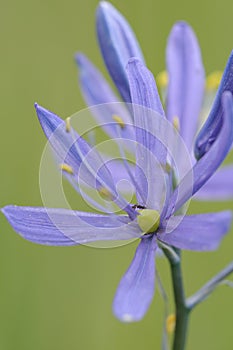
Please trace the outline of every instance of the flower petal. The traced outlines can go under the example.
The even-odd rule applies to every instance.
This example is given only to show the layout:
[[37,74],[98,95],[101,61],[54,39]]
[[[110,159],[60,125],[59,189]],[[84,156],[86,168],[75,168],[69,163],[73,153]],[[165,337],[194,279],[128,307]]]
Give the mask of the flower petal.
[[233,165],[229,165],[223,167],[216,172],[200,190],[196,193],[195,198],[195,199],[200,200],[229,200],[233,198]]
[[222,123],[223,110],[221,101],[222,95],[225,91],[231,91],[233,94],[233,51],[232,51],[223,74],[223,76],[220,84],[218,90],[214,103],[208,118],[205,123],[198,135],[196,139],[195,146],[195,155],[197,159],[201,158],[209,149],[215,140],[217,136]]
[[136,238],[141,236],[140,230],[137,224],[133,222],[126,216],[113,216],[101,215],[85,212],[74,211],[66,209],[54,209],[39,207],[30,207],[6,206],[1,210],[15,231],[19,233],[23,238],[36,243],[45,245],[64,246],[79,244],[83,244],[95,241],[118,240],[124,240]]
[[79,80],[82,92],[88,106],[96,105],[106,103],[119,102],[119,98],[115,95],[110,86],[101,73],[85,55],[79,52],[75,57],[76,61],[79,71]]
[[97,9],[96,20],[97,32],[99,43],[104,60],[109,72],[121,95],[124,101],[130,102],[130,95],[128,81],[125,69],[127,63],[130,57],[139,57],[143,62],[143,56],[134,33],[126,20],[111,4],[105,1],[101,1]]
[[159,210],[162,206],[161,200],[165,191],[165,181],[163,167],[165,169],[167,152],[166,148],[159,138],[162,137],[163,129],[160,120],[166,120],[159,113],[164,114],[163,109],[158,94],[154,79],[150,71],[137,59],[131,58],[128,63],[127,70],[129,79],[130,89],[134,115],[134,121],[136,129],[136,140],[137,144],[136,151],[136,162],[137,166],[135,175],[138,186],[137,190],[137,199],[141,198],[145,206],[152,209]]
[[68,132],[66,130],[66,126],[64,121],[56,115],[40,106],[36,105],[36,109],[38,117],[44,132],[50,143],[56,155],[58,162],[67,164],[70,167],[74,177],[78,184],[80,180],[95,189],[106,188],[112,199],[120,208],[128,213],[131,218],[135,218],[135,212],[124,198],[118,194],[111,174],[101,157],[95,148],[91,148],[90,145],[72,129]]
[[133,260],[127,271],[121,280],[116,293],[113,304],[113,309],[114,313],[119,320],[126,322],[138,321],[142,319],[150,305],[154,296],[155,282],[155,254],[157,247],[155,236],[144,238],[143,237],[137,249]]
[[185,176],[176,189],[173,193],[170,202],[167,214],[168,218],[171,214],[171,213],[176,211],[193,195],[203,186],[214,173],[221,164],[225,158],[228,152],[231,147],[233,139],[233,97],[231,93],[227,91],[223,94],[222,98],[223,118],[223,124],[217,138],[209,150],[202,158],[198,160],[189,173]]
[[229,211],[223,211],[225,212],[202,214],[182,217],[178,216],[171,217],[168,222],[168,226],[166,227],[166,231],[172,231],[168,233],[163,233],[161,230],[158,234],[158,239],[163,242],[167,244],[175,247],[181,249],[193,250],[198,251],[206,251],[213,250],[217,249],[221,241],[225,234],[229,231],[231,223],[232,217],[232,213]]
[[165,115],[162,104],[160,99],[155,80],[152,74],[142,62],[138,58],[132,57],[134,58],[130,58],[126,67],[128,75],[130,87],[131,100],[133,104],[140,105],[153,110],[159,114],[164,116]]
[[125,125],[122,131],[122,137],[133,139],[132,128],[127,127],[127,123],[132,124],[132,119],[127,108],[123,106],[123,103],[115,103],[120,102],[118,98],[114,93],[109,85],[103,76],[98,70],[88,59],[85,55],[81,54],[76,54],[76,60],[79,70],[79,81],[82,93],[85,100],[88,106],[101,105],[99,108],[92,108],[91,110],[99,125],[101,125],[106,132],[112,137],[114,138],[118,136],[116,123],[114,123],[113,116],[115,115],[120,116],[123,121]]
[[170,121],[173,122],[174,117],[178,117],[180,122],[180,132],[189,150],[192,150],[193,140],[197,130],[198,118],[201,109],[205,84],[205,75],[199,45],[195,34],[190,26],[184,22],[178,22],[172,29],[168,41],[166,56],[167,62],[167,67],[169,79],[167,101],[167,116]]
[[81,150],[83,154],[88,154],[90,147],[76,132],[73,139],[70,133],[66,132],[66,126],[64,121],[58,116],[35,103],[35,106],[38,118],[45,135],[50,142],[52,148],[55,153],[57,158],[60,163],[66,163],[73,168],[76,173],[82,161],[77,149],[74,144],[74,138],[76,139]]
[[[127,169],[123,161],[119,159],[109,159],[106,164],[108,168],[112,175],[114,182],[117,186],[119,185],[122,192],[125,193],[131,193],[132,191],[132,186],[133,186],[131,178]],[[135,178],[135,165],[128,163],[128,167],[129,167],[132,174]]]

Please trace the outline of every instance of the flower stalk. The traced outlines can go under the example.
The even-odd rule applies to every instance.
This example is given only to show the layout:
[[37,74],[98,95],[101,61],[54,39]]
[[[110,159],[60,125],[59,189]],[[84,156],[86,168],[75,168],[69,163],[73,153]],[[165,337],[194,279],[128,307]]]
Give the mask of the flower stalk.
[[[172,280],[174,297],[176,313],[176,321],[175,330],[172,350],[185,350],[186,343],[188,330],[188,326],[190,313],[194,308],[207,298],[224,279],[233,272],[233,261],[229,264],[215,276],[211,279],[201,288],[194,294],[190,297],[186,299],[184,290],[182,273],[180,252],[176,250],[176,252],[171,248],[168,250],[165,245],[162,248],[164,253],[168,259],[170,264]],[[175,256],[180,257],[175,259],[174,258]]]
[[175,262],[169,259],[170,265],[172,278],[174,298],[175,302],[176,312],[176,323],[173,344],[173,350],[184,350],[186,342],[188,325],[189,317],[189,313],[190,309],[188,307],[186,302],[183,281],[181,266],[181,258]]
[[227,265],[227,266],[211,279],[201,288],[193,295],[187,299],[187,303],[188,307],[190,310],[192,309],[207,298],[223,280],[229,275],[233,272],[233,260],[231,263]]

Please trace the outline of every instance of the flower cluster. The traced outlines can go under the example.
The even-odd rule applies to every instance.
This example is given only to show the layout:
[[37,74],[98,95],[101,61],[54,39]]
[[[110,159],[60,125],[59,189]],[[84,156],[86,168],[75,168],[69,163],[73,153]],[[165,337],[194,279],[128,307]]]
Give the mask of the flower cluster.
[[[198,118],[201,109],[205,83],[205,77],[199,48],[196,37],[187,23],[180,22],[175,25],[169,37],[167,51],[167,66],[169,79],[166,97],[166,110],[164,110],[153,75],[147,68],[138,43],[130,26],[118,11],[107,2],[101,2],[97,11],[97,33],[102,54],[109,72],[123,100],[127,105],[118,104],[119,101],[104,78],[94,65],[82,54],[77,55],[81,89],[88,106],[103,104],[101,110],[96,109],[95,116],[112,138],[120,138],[134,144],[135,167],[131,167],[126,161],[115,164],[114,173],[98,151],[74,131],[68,120],[64,121],[51,112],[38,105],[35,106],[41,126],[55,153],[62,171],[79,192],[79,182],[96,190],[119,208],[124,214],[119,214],[101,207],[102,214],[61,209],[7,206],[2,211],[14,229],[26,239],[39,244],[68,246],[102,240],[124,240],[139,238],[140,241],[131,264],[119,284],[113,304],[114,313],[122,321],[138,321],[143,317],[153,299],[155,284],[155,258],[159,246],[166,246],[197,251],[207,251],[216,249],[229,229],[232,217],[230,211],[186,216],[182,215],[182,206],[203,187],[221,164],[230,150],[233,139],[233,53],[230,57],[208,118],[197,137]],[[135,191],[138,205],[130,204],[116,189],[116,178],[122,170],[123,165]],[[183,171],[185,154],[184,147],[177,145],[177,151],[172,153],[166,141],[177,129],[191,156],[191,165],[188,170]],[[217,180],[224,187],[226,174],[223,170],[211,183],[212,187]],[[232,168],[230,168],[227,181],[231,178]]]

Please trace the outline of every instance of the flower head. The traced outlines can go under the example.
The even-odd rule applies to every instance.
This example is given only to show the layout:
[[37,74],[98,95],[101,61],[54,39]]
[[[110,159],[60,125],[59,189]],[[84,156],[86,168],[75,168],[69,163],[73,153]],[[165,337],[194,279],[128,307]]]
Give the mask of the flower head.
[[161,242],[178,248],[203,251],[216,249],[222,238],[228,230],[231,222],[231,212],[226,212],[186,216],[174,215],[193,194],[206,182],[222,161],[230,148],[233,136],[233,126],[232,122],[233,110],[232,94],[228,92],[224,93],[222,98],[223,122],[219,135],[209,150],[189,171],[175,188],[171,180],[171,172],[167,172],[168,151],[165,143],[161,142],[161,136],[158,136],[158,124],[160,135],[164,135],[168,124],[164,116],[159,114],[161,106],[159,102],[156,86],[151,74],[143,64],[137,59],[131,59],[127,67],[134,119],[134,125],[136,148],[134,182],[137,200],[140,204],[139,208],[126,201],[117,191],[114,179],[107,165],[102,160],[101,155],[70,127],[57,116],[36,104],[37,114],[42,127],[54,151],[64,173],[72,183],[76,183],[77,179],[108,197],[108,200],[113,202],[126,214],[120,215],[105,210],[105,214],[100,214],[59,209],[8,206],[2,209],[13,228],[25,238],[36,243],[52,245],[68,245],[81,244],[101,240],[127,240],[131,238],[140,238],[140,242],[133,260],[128,270],[120,283],[114,302],[114,311],[117,317],[124,321],[140,320],[145,313],[152,299],[154,292],[155,272],[154,259],[158,246]]
[[[95,204],[104,214],[59,209],[7,206],[2,211],[16,232],[28,240],[41,244],[66,246],[104,240],[126,240],[139,237],[140,241],[131,264],[119,284],[113,304],[114,313],[121,320],[126,322],[141,320],[153,299],[155,284],[155,256],[160,244],[188,250],[205,251],[216,249],[229,228],[231,221],[231,213],[227,211],[223,212],[188,216],[180,215],[179,211],[187,201],[205,184],[225,158],[233,142],[233,99],[231,91],[224,91],[219,99],[220,107],[214,109],[212,120],[221,118],[215,139],[201,157],[187,169],[183,167],[186,149],[176,139],[177,130],[167,121],[153,76],[139,58],[129,58],[126,70],[122,58],[140,52],[134,36],[122,16],[110,5],[104,2],[98,8],[97,23],[100,42],[109,69],[119,73],[113,77],[124,99],[133,103],[127,106],[109,103],[103,106],[104,114],[96,113],[97,118],[104,118],[104,123],[111,134],[136,144],[135,151],[135,165],[132,170],[123,158],[126,172],[135,189],[138,205],[134,205],[126,200],[117,190],[115,175],[96,149],[92,147],[78,134],[73,129],[69,120],[65,122],[53,113],[36,104],[36,111],[42,128],[52,147],[61,170],[74,187],[80,192],[81,184],[91,188],[120,209],[124,214],[118,214],[113,210],[104,208],[86,195],[86,199]],[[82,64],[81,72],[82,88],[89,101],[112,102],[115,97],[98,71],[82,56],[78,56],[78,62]],[[188,99],[183,107],[182,99],[176,101],[181,124],[186,117],[186,107],[193,102],[191,90],[192,83],[198,93],[203,77],[202,69],[195,83],[195,75],[191,68],[186,67],[187,75],[191,80],[186,85]],[[193,33],[182,23],[177,33],[184,32],[193,39]],[[193,127],[189,126],[189,131],[182,126],[182,135],[193,135]],[[195,51],[196,41],[190,44],[190,49]],[[100,93],[100,85],[107,94],[103,97]],[[120,55],[119,47],[123,47],[125,56]],[[108,41],[100,38],[107,35]],[[192,60],[199,59],[198,53]],[[180,89],[182,83],[178,78]],[[116,173],[120,171],[116,166]],[[90,83],[93,78],[94,85]]]

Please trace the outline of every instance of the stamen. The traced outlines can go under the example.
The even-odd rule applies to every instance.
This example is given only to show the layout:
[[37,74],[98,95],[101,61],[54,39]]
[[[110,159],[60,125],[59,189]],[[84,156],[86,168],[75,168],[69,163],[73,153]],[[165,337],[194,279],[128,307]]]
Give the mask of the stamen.
[[74,141],[74,145],[76,149],[78,154],[80,157],[86,168],[90,173],[103,187],[104,189],[105,187],[110,194],[111,187],[109,191],[106,185],[105,185],[106,183],[99,175],[87,160],[81,150],[79,146],[78,144],[77,146],[77,141],[74,134],[74,130],[72,128],[71,131],[71,135]]
[[171,314],[167,317],[166,322],[166,329],[168,334],[172,334],[174,331],[175,330],[176,318],[175,314]]
[[180,124],[178,116],[174,116],[173,121],[173,125],[175,129],[179,132],[180,130]]
[[[71,128],[71,137],[73,138],[74,142],[74,146],[82,162],[84,163],[85,167],[90,173],[94,178],[96,180],[99,182],[101,186],[107,189],[111,195],[111,201],[116,200],[116,204],[121,208],[123,207],[123,210],[127,212],[129,216],[133,219],[135,218],[133,209],[131,209],[130,205],[126,202],[124,198],[118,197],[116,192],[114,182],[113,184],[111,180],[106,180],[101,177],[96,169],[97,166],[95,161],[93,166],[87,160],[84,153],[82,151],[81,147],[80,147],[78,142],[76,139],[73,128]],[[102,165],[106,167],[102,159],[98,153],[93,154],[95,155],[94,159],[99,161]],[[111,181],[109,185],[108,186],[108,181]]]
[[60,164],[60,166],[61,170],[66,172],[71,175],[74,175],[74,172],[72,167],[67,164],[63,163],[64,164]]
[[68,119],[67,117],[65,121],[66,127],[66,132],[70,132],[71,131],[71,127],[70,118],[69,116]]
[[206,81],[206,88],[208,91],[215,90],[217,89],[221,81],[222,77],[222,72],[220,71],[214,71],[209,75],[207,76]]
[[90,203],[90,204],[101,212],[107,213],[109,215],[115,217],[116,215],[112,213],[113,212],[108,210],[108,209],[97,202],[82,189],[81,190],[81,186],[76,184],[76,181],[75,183],[74,178],[71,178],[70,181],[74,188],[83,198],[86,202]]
[[157,84],[160,89],[163,89],[167,87],[168,83],[168,75],[166,70],[165,70],[163,71],[162,71],[158,74],[156,78]]
[[99,193],[103,199],[107,200],[111,200],[111,202],[113,198],[112,195],[108,189],[104,187],[100,187],[98,190]]
[[123,120],[120,116],[116,115],[114,115],[113,114],[112,119],[117,122],[122,129],[125,128],[125,124]]
[[143,232],[145,234],[155,232],[159,226],[160,222],[160,215],[158,211],[149,209],[143,209],[137,211],[141,214],[137,216],[137,221],[139,226]]
[[161,166],[165,172],[169,174],[172,170],[172,166],[168,163],[167,164],[167,161],[165,165],[161,164]]

